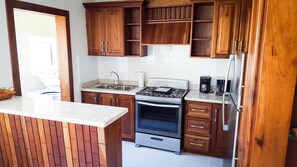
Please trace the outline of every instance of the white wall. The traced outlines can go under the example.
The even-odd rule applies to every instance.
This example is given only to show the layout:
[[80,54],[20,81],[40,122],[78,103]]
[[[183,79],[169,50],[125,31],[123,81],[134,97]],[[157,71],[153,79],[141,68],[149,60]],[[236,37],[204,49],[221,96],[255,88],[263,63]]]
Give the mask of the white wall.
[[98,60],[99,79],[114,79],[114,76],[109,75],[111,70],[118,72],[120,79],[125,80],[129,80],[138,81],[138,72],[143,70],[146,74],[146,78],[151,77],[173,78],[180,79],[184,79],[189,80],[191,84],[199,84],[200,80],[200,76],[204,75],[208,75],[212,77],[212,85],[215,85],[215,78],[224,76],[226,71],[227,65],[228,60],[224,59],[196,58],[189,58],[190,46],[149,46],[148,51],[148,57],[137,58],[131,57],[132,58],[112,57],[99,57]]
[[0,0],[0,43],[0,88],[3,87],[9,87],[13,86],[12,74],[11,70],[11,66],[9,53],[8,34],[6,16],[5,4],[4,0]]
[[[90,80],[98,78],[97,58],[87,57],[87,46],[86,29],[85,14],[85,10],[82,4],[84,0],[28,0],[23,1],[66,10],[70,11],[70,18],[71,40],[72,52],[74,85],[75,101],[80,101],[80,83]],[[6,20],[5,0],[0,0],[0,30],[1,34],[0,39],[0,59],[1,57],[0,66],[0,87],[7,87],[12,85],[10,61],[8,41],[7,23]],[[79,59],[81,62],[77,63]]]

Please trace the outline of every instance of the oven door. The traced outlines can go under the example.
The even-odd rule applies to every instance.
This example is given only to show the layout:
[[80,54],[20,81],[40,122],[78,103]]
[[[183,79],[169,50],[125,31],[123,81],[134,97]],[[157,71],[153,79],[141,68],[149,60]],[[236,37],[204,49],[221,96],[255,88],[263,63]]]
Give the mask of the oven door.
[[141,101],[137,101],[136,104],[136,131],[139,132],[158,135],[177,138],[181,138],[181,127],[182,113],[182,109],[181,105],[166,104],[162,103],[149,102]]

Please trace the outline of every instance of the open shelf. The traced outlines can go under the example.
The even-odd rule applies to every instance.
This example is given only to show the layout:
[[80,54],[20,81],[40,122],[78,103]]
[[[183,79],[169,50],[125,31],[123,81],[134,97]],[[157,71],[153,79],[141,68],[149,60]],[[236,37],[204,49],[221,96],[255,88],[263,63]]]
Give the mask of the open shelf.
[[212,23],[214,21],[212,20],[195,20],[192,22],[197,23]]
[[197,41],[192,41],[192,55],[190,56],[201,56],[203,57],[212,55],[211,54],[211,40],[199,40]]
[[214,3],[212,2],[201,2],[197,3],[194,3],[193,20],[192,44],[191,49],[191,57],[211,57],[212,38],[213,24],[214,7]]
[[213,39],[209,38],[194,38],[191,40],[196,41],[209,41]]
[[168,22],[179,21],[191,21],[191,16],[192,6],[188,5],[190,6],[180,6],[166,7],[148,8],[146,18],[147,22],[159,22],[157,21],[165,22],[170,21]]
[[125,41],[130,42],[140,42],[140,40],[138,39],[128,39]]
[[126,23],[126,26],[140,26],[140,23]]
[[145,46],[141,46],[141,7],[127,7],[129,8],[125,8],[125,40],[125,55],[128,56],[142,56],[146,55],[146,48]]

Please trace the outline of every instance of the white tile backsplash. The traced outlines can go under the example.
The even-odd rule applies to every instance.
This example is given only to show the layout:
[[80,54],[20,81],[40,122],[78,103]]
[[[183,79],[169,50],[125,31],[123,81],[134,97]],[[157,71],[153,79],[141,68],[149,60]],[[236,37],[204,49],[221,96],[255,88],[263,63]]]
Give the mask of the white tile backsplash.
[[223,77],[226,71],[228,59],[193,58],[190,58],[189,54],[190,50],[190,46],[186,45],[179,46],[148,46],[148,56],[144,57],[98,57],[98,73],[100,79],[113,79],[114,76],[110,76],[110,71],[116,71],[119,75],[121,80],[127,80],[138,81],[138,72],[142,71],[146,73],[146,79],[150,77],[155,77],[183,79],[189,80],[193,84],[199,84],[199,80],[200,76],[204,75],[208,75],[212,77],[212,85],[216,84],[215,82],[217,77]]

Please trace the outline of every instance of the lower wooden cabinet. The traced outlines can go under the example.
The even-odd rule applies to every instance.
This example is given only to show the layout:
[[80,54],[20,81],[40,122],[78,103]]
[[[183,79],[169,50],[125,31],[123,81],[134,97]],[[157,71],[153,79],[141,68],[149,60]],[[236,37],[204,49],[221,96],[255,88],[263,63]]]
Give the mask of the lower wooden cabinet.
[[[130,95],[113,94],[105,93],[104,93],[83,92],[82,93],[82,103],[97,104],[111,106],[123,107],[128,108],[128,113],[123,116],[122,119],[122,138],[123,140],[134,141],[135,139],[135,97]],[[93,102],[98,102],[96,103]]]
[[201,154],[220,157],[224,157],[226,142],[226,132],[223,131],[222,126],[222,118],[221,105],[219,104],[205,103],[193,101],[186,101],[186,111],[184,131],[185,132],[184,139],[184,151]]
[[97,93],[91,92],[82,92],[82,101],[83,103],[94,104],[99,104],[98,97]]

